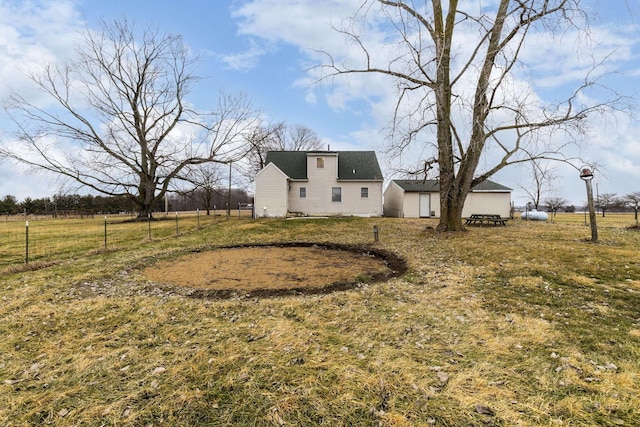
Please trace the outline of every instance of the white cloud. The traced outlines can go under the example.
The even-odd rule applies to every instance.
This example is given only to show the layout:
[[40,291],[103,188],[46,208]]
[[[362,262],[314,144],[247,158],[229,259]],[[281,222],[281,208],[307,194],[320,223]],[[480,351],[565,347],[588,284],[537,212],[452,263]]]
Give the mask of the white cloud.
[[[334,149],[379,149],[385,140],[397,97],[394,86],[389,80],[378,75],[364,74],[324,81],[322,86],[312,85],[322,76],[320,68],[304,69],[327,62],[328,58],[319,51],[328,51],[339,64],[362,64],[363,57],[359,47],[331,28],[349,23],[346,18],[351,17],[362,4],[363,0],[240,0],[232,3],[232,16],[238,26],[238,35],[247,48],[243,51],[219,57],[231,70],[244,71],[258,68],[266,63],[265,58],[282,54],[286,46],[298,56],[283,56],[282,68],[299,66],[299,74],[285,73],[295,79],[291,82],[296,88],[305,87],[305,99],[318,112],[325,106],[344,117],[353,118],[353,127],[342,135],[326,135],[326,141]],[[545,103],[564,98],[568,89],[584,78],[584,72],[608,54],[605,72],[620,72],[623,78],[621,93],[638,92],[640,68],[635,57],[637,49],[637,30],[623,25],[613,26],[606,22],[592,22],[590,39],[580,38],[578,33],[567,32],[555,38],[544,32],[530,35],[520,57],[525,65],[502,96],[508,99],[509,93],[528,94],[534,111]],[[9,85],[30,96],[23,72],[48,61],[61,61],[73,53],[73,41],[84,23],[76,8],[77,0],[37,0],[26,2],[0,0],[0,53],[4,60],[0,62],[0,97],[4,98]],[[640,143],[634,139],[640,132],[636,123],[620,119],[616,122],[593,122],[592,130],[585,136],[581,154],[587,159],[597,159],[608,179],[607,184],[618,186],[612,192],[640,191],[637,185],[640,161]],[[369,46],[379,59],[378,64],[382,66],[397,54],[397,48],[386,43],[392,39],[384,30],[384,21],[378,14],[378,6],[369,8],[366,21],[358,22]],[[584,186],[574,170],[566,169],[560,187],[570,192],[564,197],[583,199]],[[514,168],[500,173],[496,179],[514,188],[527,179],[522,169]],[[495,8],[495,1],[464,0],[459,7]],[[456,41],[461,46],[472,46],[476,33],[459,33]],[[407,157],[412,160],[429,155],[424,147],[431,141],[426,141]],[[460,82],[459,93],[472,93],[472,81]],[[612,8],[612,2],[600,2],[603,7]],[[594,57],[586,54],[587,48],[593,48]]]
[[636,34],[637,30],[630,31],[628,28],[614,29],[607,27],[591,28],[589,37],[585,38],[584,33],[575,30],[557,34],[546,32],[536,32],[527,36],[525,47],[520,55],[522,61],[536,85],[541,88],[557,88],[570,83],[582,82],[589,73],[593,76],[594,69],[599,74],[619,72],[625,68],[634,57],[633,49],[638,45]]
[[357,0],[328,0],[321,2],[305,0],[250,0],[241,4],[231,15],[238,20],[240,35],[255,37],[272,42],[284,43],[299,47],[304,50],[325,47],[332,37],[327,31],[331,23],[337,19],[351,15],[361,2]]
[[[597,65],[596,73],[623,72],[630,76],[638,70],[634,51],[639,43],[636,30],[630,27],[591,23],[589,35],[575,31],[553,33],[543,30],[530,34],[520,55],[523,65],[502,94],[505,100],[516,95],[527,94],[531,114],[540,114],[544,106],[566,97],[568,91],[584,80],[585,76]],[[318,54],[318,50],[329,52],[337,64],[362,64],[363,56],[358,46],[347,41],[344,36],[331,29],[330,24],[338,26],[344,22],[341,17],[350,17],[362,2],[358,0],[328,6],[293,0],[254,0],[244,4],[235,14],[240,23],[240,34],[264,39],[271,43],[282,43],[296,46],[310,64],[327,63],[329,57]],[[318,103],[320,98],[334,111],[364,114],[362,131],[353,131],[349,135],[354,141],[381,140],[381,132],[392,116],[397,96],[388,80],[372,74],[359,74],[343,78],[327,80],[322,87],[316,87],[307,97],[310,101]],[[627,139],[621,138],[614,147],[609,132],[606,143],[598,131],[606,128],[603,122],[593,123],[593,127],[596,131],[585,136],[583,157],[596,159],[603,163],[602,168],[613,174],[635,172],[634,164],[640,163],[637,152],[638,146],[628,135],[638,135],[637,124],[626,125]],[[391,58],[397,57],[396,47],[388,43],[393,39],[388,35],[375,6],[368,11],[367,20],[356,22],[370,51],[374,53],[379,66],[386,67]],[[463,58],[476,43],[477,34],[473,32],[461,32],[455,40],[459,49],[454,58]],[[566,188],[572,188],[570,198],[581,197],[581,183],[572,169],[566,169]],[[307,85],[322,77],[321,68],[313,68],[295,84]],[[518,170],[522,167],[499,174],[515,181],[508,184],[515,187],[522,174]],[[458,94],[473,93],[473,83],[471,79],[459,83]],[[600,94],[593,92],[580,96],[579,102],[590,103]],[[621,162],[613,152],[624,153],[630,161]],[[621,189],[631,188],[631,184],[617,181]],[[417,147],[417,156],[424,156],[423,147]],[[483,8],[495,6],[483,2]],[[469,2],[472,7],[477,7],[477,2]],[[604,79],[603,83],[608,85],[611,80]],[[368,131],[375,128],[377,134]],[[627,85],[623,92],[630,90]]]
[[248,49],[242,52],[232,54],[218,55],[219,58],[230,70],[245,71],[258,67],[261,58],[273,52],[275,50],[267,46],[261,45],[251,41]]
[[83,22],[75,8],[74,1],[7,2],[0,3],[0,55],[3,59],[0,63],[0,80],[4,83],[0,88],[0,95],[3,99],[10,87],[23,92],[29,87],[27,75],[38,70],[46,63],[53,63],[61,61],[73,54],[73,43]]
[[[83,27],[84,23],[76,8],[76,2],[67,0],[47,1],[0,1],[0,71],[0,100],[5,101],[11,90],[34,102],[39,102],[38,93],[27,75],[39,71],[46,63],[60,63],[74,53],[73,45],[79,30]],[[42,197],[51,195],[57,191],[57,181],[51,175],[15,164],[8,160],[0,164],[0,176],[8,177],[0,182],[0,196],[10,194],[21,200],[27,195],[31,197]],[[7,134],[0,134],[1,143],[10,144]],[[0,125],[6,129],[6,117],[0,117]]]

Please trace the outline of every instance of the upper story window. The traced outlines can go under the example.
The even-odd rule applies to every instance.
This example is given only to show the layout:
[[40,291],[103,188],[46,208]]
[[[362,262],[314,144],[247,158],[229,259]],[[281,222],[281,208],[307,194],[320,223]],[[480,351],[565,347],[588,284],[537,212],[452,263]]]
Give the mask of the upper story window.
[[317,157],[319,158],[316,158],[316,165],[318,169],[320,169],[324,168],[325,160],[325,159],[321,157]]
[[368,198],[368,187],[361,187],[361,198]]

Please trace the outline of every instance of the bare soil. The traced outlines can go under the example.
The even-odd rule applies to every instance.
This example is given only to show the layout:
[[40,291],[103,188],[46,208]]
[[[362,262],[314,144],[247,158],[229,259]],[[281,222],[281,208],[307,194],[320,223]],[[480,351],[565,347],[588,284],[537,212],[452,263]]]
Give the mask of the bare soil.
[[143,270],[143,275],[151,281],[192,290],[188,295],[195,296],[216,296],[221,297],[239,294],[257,296],[264,296],[294,293],[323,293],[353,287],[362,281],[370,282],[384,280],[402,273],[406,270],[404,261],[392,254],[368,248],[339,246],[326,246],[314,244],[297,243],[289,245],[232,247],[185,255],[178,258],[159,262]]

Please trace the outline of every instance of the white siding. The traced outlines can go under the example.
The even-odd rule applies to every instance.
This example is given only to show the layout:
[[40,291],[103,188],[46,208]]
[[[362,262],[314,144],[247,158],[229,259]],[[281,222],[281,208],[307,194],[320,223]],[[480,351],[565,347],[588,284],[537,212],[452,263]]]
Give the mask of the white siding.
[[511,196],[509,192],[470,192],[466,199],[462,214],[463,217],[468,217],[472,214],[498,214],[502,217],[509,217],[511,212]]
[[420,218],[420,195],[427,195],[430,199],[430,208],[429,217],[440,217],[440,202],[438,193],[425,193],[412,192],[404,194],[402,205],[402,216],[409,218]]
[[[338,181],[338,156],[334,153],[315,153],[307,155],[307,172],[308,182],[293,182],[289,192],[290,212],[303,212],[309,215],[345,215],[378,216],[382,215],[382,182],[376,181]],[[341,202],[332,202],[332,187],[341,187]],[[299,187],[306,187],[306,198],[299,198]],[[368,198],[361,198],[361,187],[368,187]],[[324,168],[317,168],[317,158],[324,158]]]
[[[335,185],[342,188],[342,201],[339,203],[332,203],[332,207],[341,211],[338,213],[344,215],[377,216],[382,216],[382,182],[363,181],[351,182],[342,181]],[[368,197],[365,198],[361,197],[361,190],[362,186],[368,188]]]
[[419,218],[419,193],[405,193],[403,203],[403,216],[409,218]]
[[256,175],[254,208],[256,217],[285,217],[288,211],[288,181],[287,177],[281,170],[271,163]]
[[[462,217],[467,217],[473,214],[498,214],[504,217],[510,217],[510,193],[478,193],[470,192],[467,197],[463,208]],[[404,193],[403,209],[404,217],[416,218],[420,216],[419,205],[419,193]],[[428,193],[431,197],[431,211],[434,213],[433,218],[439,218],[441,213],[439,195],[438,193]]]
[[[326,216],[381,216],[383,211],[382,181],[338,181],[338,155],[334,152],[324,152],[322,153],[308,153],[307,158],[307,180],[291,180],[277,167],[272,162],[257,174],[255,184],[255,211],[257,217],[280,217],[285,216],[289,213],[298,213],[307,215]],[[341,202],[332,202],[332,187],[341,187]],[[368,189],[368,197],[361,197],[361,191],[364,186]],[[318,168],[317,158],[322,158],[324,167]],[[300,190],[303,186],[307,197],[300,197]]]
[[[504,217],[510,217],[510,193],[498,193],[470,192],[467,196],[462,213],[462,217],[467,217],[473,214],[498,214]],[[407,193],[405,196],[404,209],[405,217],[419,217],[419,193]],[[431,210],[434,214],[433,217],[439,218],[441,213],[439,195],[438,193],[429,193],[431,197]]]
[[428,194],[432,195],[431,196],[431,209],[434,213],[435,214],[431,217],[439,218],[441,214],[440,203],[440,193],[436,192],[432,192]]
[[[311,191],[310,187],[309,182],[305,181],[290,181],[289,186],[288,198],[289,200],[289,212],[294,213],[307,213],[306,210],[307,203],[311,196]],[[300,188],[302,187],[306,188],[306,198],[300,198]]]
[[391,180],[384,193],[384,216],[391,217],[403,217],[403,199],[405,194],[401,187],[397,184]]
[[[334,179],[332,183],[321,184],[309,182],[291,182],[289,194],[289,211],[313,215],[339,215],[382,216],[382,182],[367,182],[363,181],[353,182],[338,181]],[[332,187],[341,187],[341,202],[332,202]],[[368,198],[361,197],[361,187],[368,187]],[[306,198],[300,198],[300,187],[306,187]]]
[[440,213],[439,203],[439,193],[433,193],[405,192],[397,183],[391,181],[384,193],[384,216],[399,217],[416,218],[420,217],[420,195],[427,195],[430,199],[430,210],[429,214],[433,213],[432,217],[439,217]]
[[[311,154],[307,156],[307,175],[308,181],[306,201],[300,201],[304,203],[304,208],[299,210],[311,215],[333,215],[340,214],[340,204],[335,206],[331,198],[331,191],[332,187],[338,187],[337,176],[338,171],[337,158],[336,153],[321,153],[316,155]],[[324,159],[324,168],[318,168],[317,164],[318,157]]]

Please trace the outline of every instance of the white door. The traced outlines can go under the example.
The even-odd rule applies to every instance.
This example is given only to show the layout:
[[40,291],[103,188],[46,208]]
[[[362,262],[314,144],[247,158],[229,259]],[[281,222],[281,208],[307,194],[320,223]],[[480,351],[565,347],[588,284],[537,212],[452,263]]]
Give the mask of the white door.
[[419,216],[422,217],[430,217],[430,194],[419,194]]

